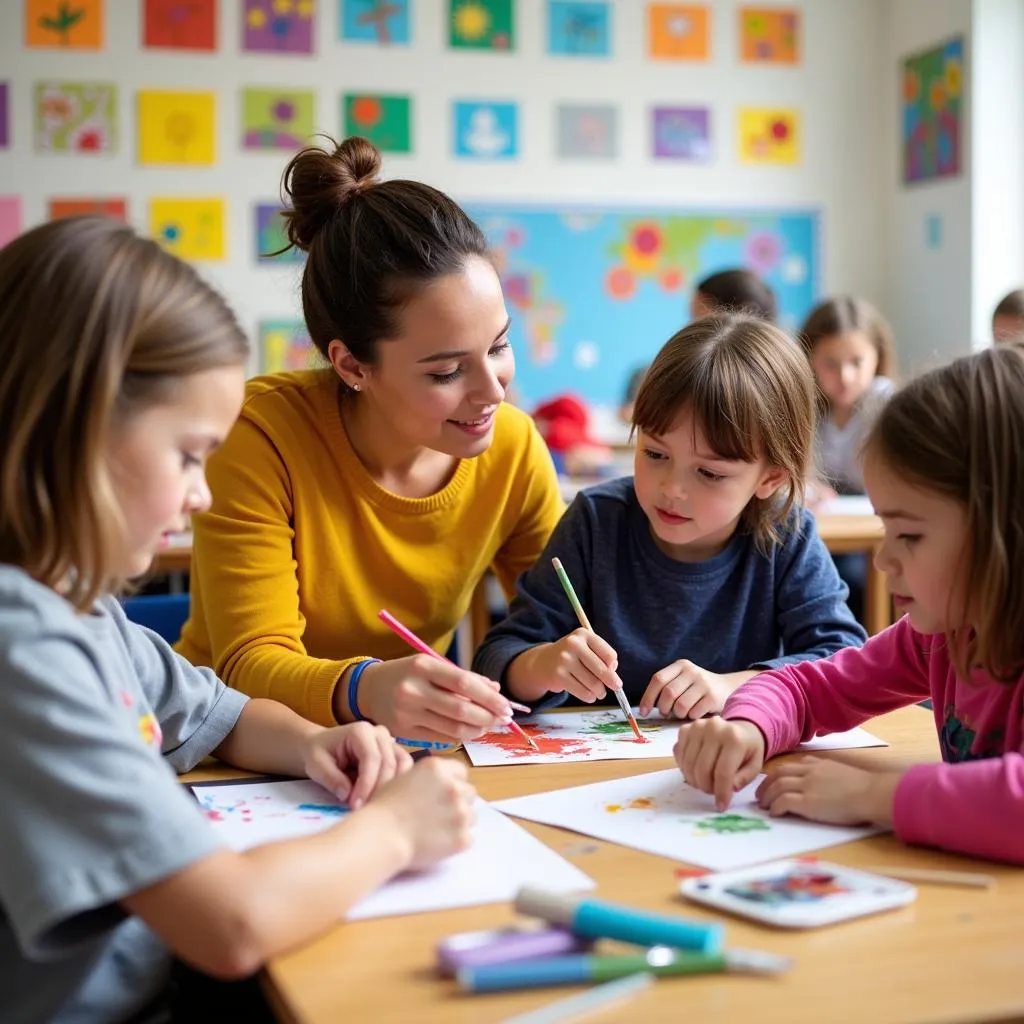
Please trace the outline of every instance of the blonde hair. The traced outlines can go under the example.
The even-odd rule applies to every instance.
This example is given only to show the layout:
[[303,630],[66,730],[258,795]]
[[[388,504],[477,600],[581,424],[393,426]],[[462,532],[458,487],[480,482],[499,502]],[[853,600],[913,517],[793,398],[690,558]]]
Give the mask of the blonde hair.
[[[1015,681],[1024,669],[1024,483],[1019,462],[1024,454],[1024,347],[1011,343],[962,358],[913,380],[894,395],[882,410],[864,444],[866,458],[875,458],[903,480],[958,502],[966,511],[966,541],[947,611],[949,622],[958,624],[946,632],[955,668],[960,677],[968,680],[971,670],[980,666],[993,680]],[[959,604],[953,607],[953,594],[959,592]]]
[[778,493],[766,499],[752,498],[743,514],[743,522],[762,550],[782,539],[781,527],[795,506],[802,504],[813,444],[815,387],[809,364],[797,343],[782,330],[755,316],[712,314],[691,322],[664,345],[646,372],[636,398],[632,427],[658,437],[669,431],[688,408],[710,447],[719,457],[753,463],[762,458],[771,466],[787,470],[788,478],[781,499]]
[[191,268],[111,219],[88,216],[51,222],[19,236],[0,251],[0,333],[4,346],[4,362],[0,374],[0,422],[4,423],[3,464],[0,474],[0,562],[19,566],[42,583],[59,590],[79,610],[89,609],[100,594],[116,586],[112,555],[123,525],[103,457],[109,431],[136,411],[169,400],[183,377],[210,369],[244,363],[249,345],[225,301]]

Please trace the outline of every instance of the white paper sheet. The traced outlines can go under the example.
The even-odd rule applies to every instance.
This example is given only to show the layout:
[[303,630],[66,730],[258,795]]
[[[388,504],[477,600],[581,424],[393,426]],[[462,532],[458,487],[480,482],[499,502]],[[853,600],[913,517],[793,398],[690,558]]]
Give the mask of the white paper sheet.
[[493,807],[512,816],[567,829],[636,849],[719,871],[799,855],[885,831],[874,827],[838,827],[811,823],[795,817],[771,818],[756,806],[753,795],[763,776],[736,794],[728,811],[721,815],[715,810],[713,797],[688,786],[675,769],[494,802]]
[[[521,725],[541,749],[535,752],[516,734],[504,729],[463,744],[474,766],[487,766],[517,764],[545,764],[568,761],[670,758],[681,722],[674,719],[663,719],[656,713],[648,719],[637,719],[646,742],[638,744],[620,708],[574,712],[537,714],[520,720]],[[883,741],[860,728],[817,738],[799,746],[800,750],[830,750],[888,745]]]
[[487,734],[479,739],[463,744],[474,766],[487,766],[519,763],[544,764],[566,761],[621,759],[647,759],[671,756],[680,722],[676,720],[665,720],[656,715],[638,722],[646,742],[638,743],[621,709],[611,709],[534,715],[520,720],[520,725],[536,742],[540,750],[535,751],[524,743],[521,737],[507,730]]
[[[355,906],[347,916],[349,920],[407,914],[511,900],[521,886],[531,885],[562,892],[586,891],[596,885],[587,875],[483,801],[477,800],[473,846],[426,871],[404,875],[392,880]],[[313,834],[332,826],[348,813],[327,790],[308,780],[193,786],[193,791],[214,828],[233,849],[243,850],[269,842]]]

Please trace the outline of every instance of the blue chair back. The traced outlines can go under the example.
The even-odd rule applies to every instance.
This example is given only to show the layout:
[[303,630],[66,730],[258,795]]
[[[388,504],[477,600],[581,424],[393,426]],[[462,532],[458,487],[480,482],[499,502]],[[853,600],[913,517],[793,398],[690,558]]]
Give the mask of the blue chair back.
[[189,594],[175,594],[138,595],[124,599],[122,603],[127,617],[132,621],[149,628],[158,634],[170,644],[174,644],[179,638],[182,628],[189,615]]

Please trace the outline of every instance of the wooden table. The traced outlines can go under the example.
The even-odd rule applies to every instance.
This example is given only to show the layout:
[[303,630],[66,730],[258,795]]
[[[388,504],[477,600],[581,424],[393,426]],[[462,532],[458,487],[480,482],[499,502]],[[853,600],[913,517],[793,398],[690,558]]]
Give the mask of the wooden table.
[[[1018,868],[979,863],[938,852],[904,847],[889,834],[823,850],[822,858],[864,868],[900,865],[983,871],[996,877],[995,887],[985,890],[920,885],[918,900],[907,908],[809,932],[783,932],[715,914],[676,898],[675,862],[545,826],[519,823],[576,864],[598,883],[596,896],[658,911],[726,920],[728,946],[765,950],[795,957],[795,967],[783,977],[771,979],[721,975],[659,980],[651,990],[597,1019],[603,1022],[717,1021],[856,1022],[1024,1020],[1024,873]],[[303,948],[273,960],[265,972],[266,986],[280,1019],[288,1024],[334,1024],[338,1021],[414,1021],[418,1024],[489,1024],[552,1002],[574,989],[538,990],[511,995],[467,996],[434,972],[434,947],[441,938],[459,931],[500,926],[515,920],[510,906],[502,904],[343,925]],[[471,769],[472,778],[482,796],[491,800],[665,769],[669,760],[642,762],[583,762],[546,766],[514,766]],[[870,722],[870,729],[894,747],[822,754],[856,763],[896,766],[939,757],[931,713],[914,706]]]

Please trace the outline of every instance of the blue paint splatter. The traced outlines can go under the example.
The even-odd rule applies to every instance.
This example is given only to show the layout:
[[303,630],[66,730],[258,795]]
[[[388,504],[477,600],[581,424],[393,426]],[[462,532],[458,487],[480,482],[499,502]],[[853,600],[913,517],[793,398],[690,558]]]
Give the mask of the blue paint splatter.
[[299,804],[298,811],[318,813],[326,815],[342,816],[350,812],[347,806],[336,805],[325,805],[309,803]]

